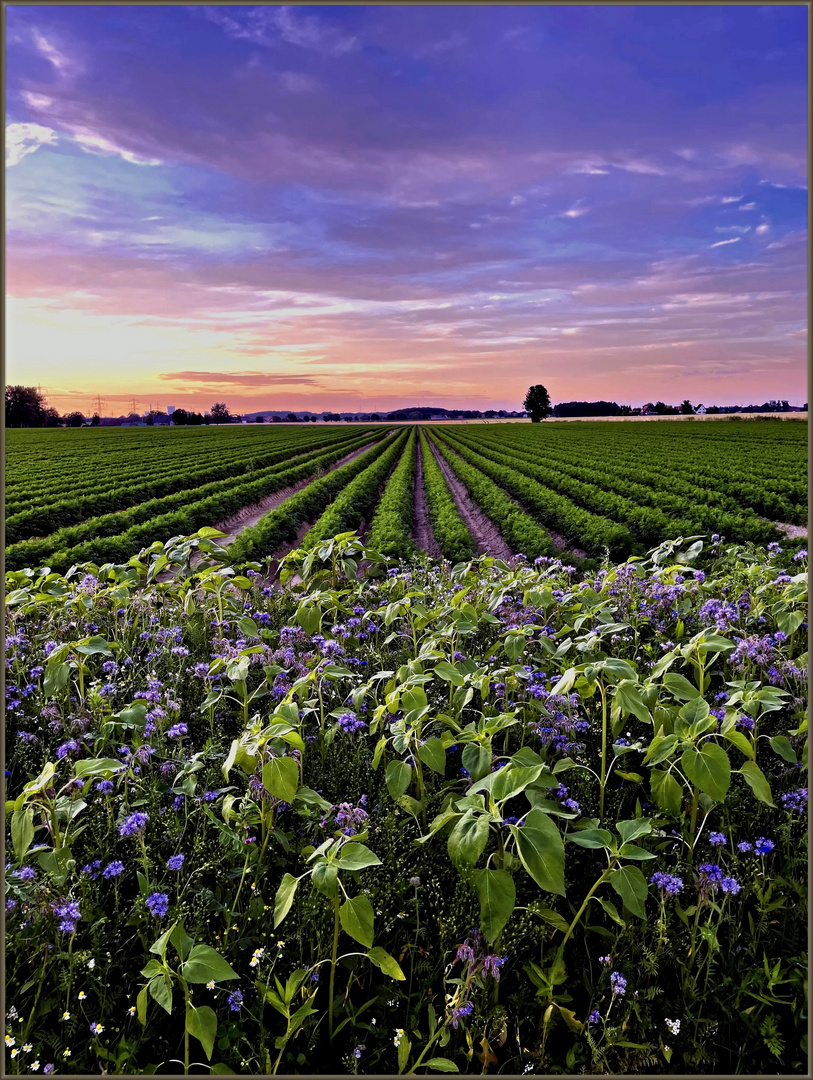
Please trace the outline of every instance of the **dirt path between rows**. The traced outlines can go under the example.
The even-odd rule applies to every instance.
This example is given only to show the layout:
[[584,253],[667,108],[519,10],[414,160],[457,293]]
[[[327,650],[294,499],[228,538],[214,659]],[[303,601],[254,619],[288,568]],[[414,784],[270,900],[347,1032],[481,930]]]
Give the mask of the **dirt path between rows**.
[[414,483],[414,520],[412,532],[412,538],[420,549],[426,552],[433,558],[442,559],[442,552],[433,532],[423,484],[422,451],[420,443],[416,445],[417,459]]
[[497,527],[480,509],[442,456],[429,439],[430,448],[449,486],[459,513],[481,553],[505,560],[512,558],[514,553],[500,533]]
[[[230,544],[244,529],[254,526],[266,513],[280,505],[294,494],[310,484],[316,477],[312,475],[303,479],[295,484],[272,493],[257,503],[243,508],[235,514],[213,526],[226,535],[216,541],[223,546]],[[374,440],[340,459],[326,471],[331,472],[352,461],[374,445]]]
[[[472,534],[479,544],[480,540],[464,515],[454,485],[456,484],[468,500],[471,508],[486,521],[491,529],[497,532],[500,543],[504,549],[510,551],[502,535],[496,530],[496,526],[487,518],[471,499],[463,486],[440,455],[434,454],[449,483],[459,508]],[[576,558],[587,558],[587,553],[582,549],[569,545],[564,537],[539,522],[541,528],[545,529],[550,536],[557,551],[564,555],[569,554]],[[532,514],[507,492],[503,489],[503,494],[513,502],[519,510],[533,518]],[[496,554],[495,550],[488,549],[487,554]],[[502,554],[497,557],[506,558]]]

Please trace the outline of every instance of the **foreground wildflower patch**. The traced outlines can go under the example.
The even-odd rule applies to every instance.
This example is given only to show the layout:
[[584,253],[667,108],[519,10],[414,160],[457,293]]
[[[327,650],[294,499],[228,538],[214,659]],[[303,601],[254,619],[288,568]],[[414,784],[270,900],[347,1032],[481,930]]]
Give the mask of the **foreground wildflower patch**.
[[223,564],[210,529],[154,548],[124,566],[87,564],[65,576],[28,570],[7,575],[7,1068],[13,1073],[186,1071],[197,1061],[230,1072],[670,1072],[799,1071],[806,1062],[806,560],[773,550],[673,541],[644,558],[580,573],[549,557],[390,567],[349,533],[287,558],[282,592],[265,586],[259,563],[236,570]]

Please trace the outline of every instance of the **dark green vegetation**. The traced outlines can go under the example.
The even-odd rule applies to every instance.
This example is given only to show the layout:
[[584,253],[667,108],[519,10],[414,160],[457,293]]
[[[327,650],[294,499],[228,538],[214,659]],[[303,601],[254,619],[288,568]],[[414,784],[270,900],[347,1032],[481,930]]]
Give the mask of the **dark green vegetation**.
[[281,491],[279,503],[240,535],[230,549],[232,561],[270,557],[307,527],[309,542],[360,526],[375,530],[373,546],[387,554],[410,557],[416,553],[411,485],[420,448],[424,495],[435,538],[443,554],[453,562],[488,547],[470,536],[434,455],[439,456],[512,550],[532,558],[566,552],[570,561],[641,554],[664,539],[714,533],[739,542],[789,542],[775,524],[798,525],[807,520],[806,424],[775,421],[714,421],[694,424],[612,422],[472,425],[422,428],[418,441],[403,428],[350,426],[345,428],[239,427],[164,429],[25,430],[8,432],[6,514],[7,568],[47,565],[62,572],[78,561],[125,561],[148,544],[217,524]]
[[[211,1063],[213,1072],[262,1073],[798,1073],[807,1073],[806,708],[806,557],[773,548],[678,542],[624,565],[607,561],[586,576],[549,558],[390,567],[350,533],[290,552],[282,576],[302,583],[275,591],[265,585],[260,563],[229,567],[210,529],[154,547],[128,564],[86,564],[69,576],[13,571],[7,579],[7,1072],[148,1073]],[[337,492],[329,512],[347,526],[351,487],[367,515],[379,490],[389,517],[372,525],[397,539],[397,507],[386,491],[409,491],[409,431],[394,434]]]

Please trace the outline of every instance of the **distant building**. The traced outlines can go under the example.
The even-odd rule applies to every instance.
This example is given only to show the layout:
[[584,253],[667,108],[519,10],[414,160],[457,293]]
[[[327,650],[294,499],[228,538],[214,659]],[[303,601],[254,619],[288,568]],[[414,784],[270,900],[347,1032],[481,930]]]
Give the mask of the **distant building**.
[[701,415],[705,415],[707,412],[706,408],[702,403],[695,408],[695,414]]
[[175,408],[177,408],[173,405],[168,405],[167,408],[167,415],[170,416],[175,412]]

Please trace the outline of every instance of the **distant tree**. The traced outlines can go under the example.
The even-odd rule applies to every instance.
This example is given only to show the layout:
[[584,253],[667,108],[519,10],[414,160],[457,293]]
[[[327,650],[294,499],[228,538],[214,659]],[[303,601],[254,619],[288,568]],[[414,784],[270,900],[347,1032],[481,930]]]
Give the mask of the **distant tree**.
[[189,415],[185,409],[181,408],[176,408],[171,417],[171,421],[174,425],[183,426],[187,425],[189,422]]
[[6,427],[35,427],[44,426],[46,419],[46,405],[42,393],[35,387],[29,387],[18,385],[14,385],[5,387],[5,411]]
[[153,412],[149,412],[145,415],[144,419],[147,426],[154,426],[155,421]]
[[720,409],[716,406],[712,405],[712,406],[707,407],[706,412],[713,415],[719,414]]
[[211,409],[211,422],[218,424],[223,423],[230,423],[233,419],[226,404],[222,402],[215,402]]
[[289,412],[287,415],[287,420],[290,422],[299,422],[299,418],[294,412]]
[[530,415],[532,422],[539,422],[543,419],[551,414],[552,410],[551,402],[547,389],[541,384],[530,386],[523,403],[526,412]]
[[694,408],[691,402],[686,398],[681,404],[680,409],[680,413],[684,415],[690,415],[694,414]]
[[208,412],[203,415],[202,422],[205,425],[209,425],[212,421],[212,415]]
[[49,407],[45,409],[44,420],[44,425],[47,427],[55,427],[59,426],[60,417],[58,411],[53,407]]
[[379,414],[377,413],[372,413],[370,418],[371,422],[380,422],[381,418]]
[[126,422],[133,423],[140,423],[142,419],[139,413],[133,412],[129,412],[126,418]]
[[82,413],[78,411],[74,411],[64,416],[63,419],[67,427],[81,427],[85,421],[85,418]]
[[259,414],[255,417],[255,423],[262,423],[265,421],[265,417]]
[[91,419],[91,427],[96,427],[100,426],[101,418],[98,412],[95,412]]

